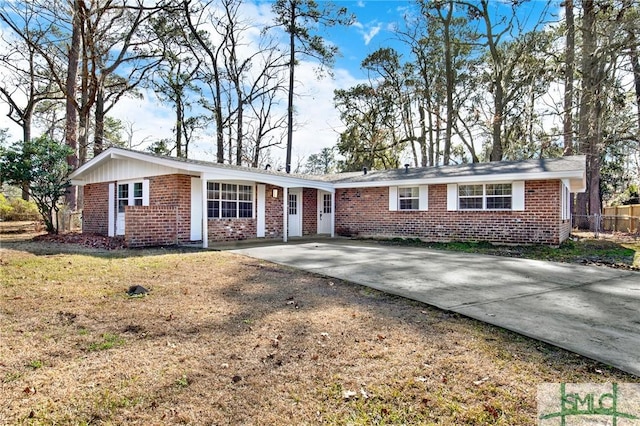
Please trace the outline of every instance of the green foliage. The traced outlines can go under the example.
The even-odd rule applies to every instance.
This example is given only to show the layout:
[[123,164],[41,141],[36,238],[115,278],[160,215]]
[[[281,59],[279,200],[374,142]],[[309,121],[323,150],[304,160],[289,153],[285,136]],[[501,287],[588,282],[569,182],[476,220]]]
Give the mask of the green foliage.
[[328,174],[336,172],[337,163],[335,157],[333,148],[324,147],[320,153],[310,155],[307,160],[305,166],[305,173],[310,174]]
[[123,345],[125,343],[124,339],[119,336],[115,334],[105,333],[101,335],[102,341],[95,342],[89,345],[88,350],[93,351],[107,350],[115,347]]
[[19,198],[11,198],[7,199],[3,194],[0,194],[0,220],[7,221],[29,221],[38,220],[40,217],[37,205],[33,202],[26,201]]
[[58,233],[57,215],[59,208],[58,201],[65,193],[70,184],[67,177],[71,170],[66,161],[67,156],[71,154],[70,148],[55,141],[46,136],[42,136],[27,143],[17,142],[7,148],[0,148],[0,181],[21,187],[27,183],[29,195],[33,198],[44,221],[48,233]]

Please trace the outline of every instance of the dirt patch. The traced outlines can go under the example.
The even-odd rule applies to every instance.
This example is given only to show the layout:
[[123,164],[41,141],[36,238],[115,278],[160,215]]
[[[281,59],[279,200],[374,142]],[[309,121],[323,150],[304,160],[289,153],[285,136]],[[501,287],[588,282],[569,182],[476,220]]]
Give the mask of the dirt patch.
[[[626,382],[637,378],[560,349],[473,320],[353,284],[306,273],[225,252],[183,252],[167,250],[106,251],[84,248],[78,252],[46,254],[0,249],[3,278],[0,282],[0,402],[0,424],[340,424],[465,424],[536,425],[536,384],[544,382]],[[126,292],[134,284],[150,289],[148,295],[131,297]]]

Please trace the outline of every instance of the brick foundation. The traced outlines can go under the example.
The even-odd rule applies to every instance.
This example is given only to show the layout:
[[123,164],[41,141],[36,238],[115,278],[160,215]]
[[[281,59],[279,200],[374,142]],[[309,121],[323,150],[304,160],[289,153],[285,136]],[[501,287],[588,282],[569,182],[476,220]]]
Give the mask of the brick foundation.
[[429,185],[428,211],[389,211],[388,205],[389,189],[385,187],[350,189],[338,189],[336,193],[336,234],[341,235],[356,235],[366,237],[396,237],[419,238],[426,241],[485,241],[508,244],[535,243],[556,245],[569,236],[570,224],[560,222],[560,181],[526,181],[525,186],[525,211],[447,211],[447,196],[446,185]]

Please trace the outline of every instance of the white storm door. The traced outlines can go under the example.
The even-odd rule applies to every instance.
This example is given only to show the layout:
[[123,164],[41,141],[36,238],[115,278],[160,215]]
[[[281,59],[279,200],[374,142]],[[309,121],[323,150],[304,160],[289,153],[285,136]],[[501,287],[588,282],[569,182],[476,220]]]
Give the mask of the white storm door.
[[331,234],[332,201],[332,197],[330,193],[323,191],[318,191],[318,216],[317,220],[318,228],[317,230],[318,234]]
[[288,195],[288,236],[294,237],[298,237],[302,236],[302,204],[301,206],[302,192],[300,189],[290,189]]
[[125,207],[129,205],[129,190],[130,184],[126,183],[126,184],[117,184],[116,205],[117,210],[116,223],[116,235],[125,235]]

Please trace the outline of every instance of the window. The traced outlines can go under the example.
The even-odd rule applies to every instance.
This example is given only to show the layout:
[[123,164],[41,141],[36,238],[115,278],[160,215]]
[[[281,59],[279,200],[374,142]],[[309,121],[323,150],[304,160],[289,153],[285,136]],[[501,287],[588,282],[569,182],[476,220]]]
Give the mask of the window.
[[419,210],[419,187],[398,187],[398,210]]
[[511,210],[512,192],[511,184],[486,184],[486,209],[495,210]]
[[458,208],[461,210],[512,210],[512,184],[484,184],[466,185],[458,185]]
[[129,184],[119,184],[118,187],[117,201],[118,209],[118,213],[125,213],[125,207],[129,205]]
[[143,204],[143,186],[142,182],[135,182],[133,185],[134,195],[133,193],[133,198],[134,202],[133,205],[138,206],[142,206]]
[[253,187],[247,185],[229,184],[214,182],[207,182],[207,214],[209,218],[253,218]]

